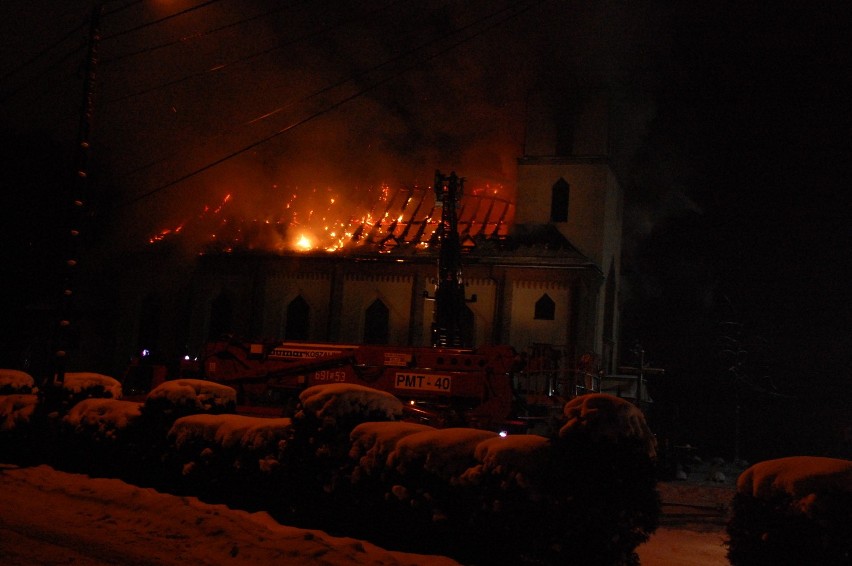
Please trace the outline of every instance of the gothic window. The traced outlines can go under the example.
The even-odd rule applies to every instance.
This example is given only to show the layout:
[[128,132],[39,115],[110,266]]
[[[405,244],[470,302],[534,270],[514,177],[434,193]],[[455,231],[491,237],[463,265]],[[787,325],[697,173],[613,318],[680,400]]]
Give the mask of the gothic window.
[[545,293],[535,304],[534,315],[534,319],[539,320],[555,320],[555,302]]
[[389,309],[380,299],[376,299],[367,309],[365,315],[364,338],[364,342],[368,344],[387,344],[389,336]]
[[211,304],[209,331],[209,337],[212,339],[217,339],[223,335],[228,334],[233,332],[233,300],[227,292],[223,291],[220,295],[213,300]]
[[569,200],[569,195],[570,189],[569,185],[564,178],[560,178],[551,188],[551,211],[550,218],[551,222],[567,222],[568,218]]
[[309,336],[310,307],[305,299],[300,294],[290,302],[286,310],[286,314],[284,334],[284,338],[288,340],[307,340]]

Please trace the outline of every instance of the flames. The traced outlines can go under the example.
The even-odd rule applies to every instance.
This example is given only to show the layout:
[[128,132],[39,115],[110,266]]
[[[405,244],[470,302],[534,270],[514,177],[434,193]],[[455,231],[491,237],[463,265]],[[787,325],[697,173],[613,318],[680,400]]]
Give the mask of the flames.
[[[358,246],[371,246],[380,252],[388,253],[402,247],[414,250],[426,249],[435,241],[441,214],[431,187],[410,187],[392,188],[387,184],[371,189],[350,191],[345,194],[334,189],[288,190],[280,205],[271,207],[267,210],[246,214],[245,210],[253,205],[249,200],[243,201],[229,193],[215,206],[205,206],[195,217],[186,219],[172,227],[164,228],[148,239],[152,245],[181,238],[189,231],[200,235],[200,253],[228,253],[236,251],[289,252],[335,252]],[[507,234],[514,212],[514,204],[503,196],[504,187],[487,185],[466,192],[458,206],[459,228],[463,241],[472,242],[480,238],[500,238]]]

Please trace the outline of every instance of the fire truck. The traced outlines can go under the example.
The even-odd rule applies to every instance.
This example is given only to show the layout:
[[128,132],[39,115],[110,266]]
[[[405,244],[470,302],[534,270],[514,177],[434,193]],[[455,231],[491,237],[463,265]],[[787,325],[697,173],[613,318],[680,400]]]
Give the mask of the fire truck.
[[236,390],[241,411],[268,414],[272,411],[287,414],[294,409],[300,391],[314,385],[344,383],[359,384],[391,393],[404,402],[406,418],[439,426],[467,426],[492,429],[522,426],[522,422],[513,420],[517,403],[512,384],[513,365],[517,360],[514,349],[509,346],[485,346],[478,348],[409,347],[287,341],[246,341],[227,336],[205,344],[198,359],[184,362],[181,373],[185,377],[198,377],[231,386]]

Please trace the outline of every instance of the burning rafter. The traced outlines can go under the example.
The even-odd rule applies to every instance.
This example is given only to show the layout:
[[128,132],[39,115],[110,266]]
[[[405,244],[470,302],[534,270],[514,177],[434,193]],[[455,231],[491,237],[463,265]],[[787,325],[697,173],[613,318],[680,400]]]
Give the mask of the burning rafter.
[[[226,253],[236,250],[249,250],[273,252],[337,251],[364,245],[386,252],[402,247],[424,249],[435,243],[440,222],[440,209],[436,208],[434,193],[429,187],[403,187],[395,190],[384,184],[378,190],[366,191],[374,196],[361,203],[353,203],[351,199],[332,190],[288,191],[279,211],[266,211],[263,218],[246,218],[237,216],[234,209],[239,198],[228,194],[217,206],[204,206],[199,214],[170,228],[165,228],[148,239],[152,244],[184,236],[188,232],[208,234],[201,238],[200,251]],[[458,230],[465,241],[506,237],[512,218],[515,206],[491,186],[465,194],[459,207]]]

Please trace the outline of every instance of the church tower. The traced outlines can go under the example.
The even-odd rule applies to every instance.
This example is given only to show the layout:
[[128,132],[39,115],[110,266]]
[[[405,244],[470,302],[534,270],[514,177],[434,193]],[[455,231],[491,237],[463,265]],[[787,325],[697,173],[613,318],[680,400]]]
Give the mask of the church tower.
[[577,91],[571,92],[537,94],[530,99],[524,154],[518,161],[518,173],[515,224],[519,226],[552,225],[598,269],[601,275],[598,287],[587,290],[598,314],[593,328],[588,330],[585,347],[600,355],[602,370],[613,372],[617,363],[619,326],[619,292],[623,205],[623,194],[617,178],[610,164],[610,142],[611,106],[604,91]]

